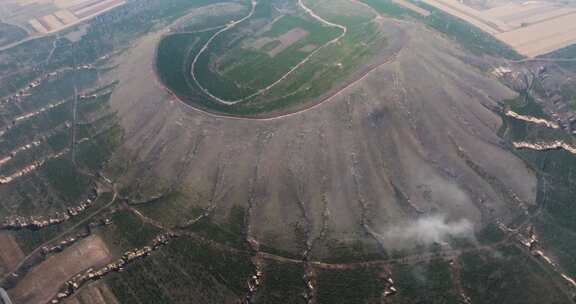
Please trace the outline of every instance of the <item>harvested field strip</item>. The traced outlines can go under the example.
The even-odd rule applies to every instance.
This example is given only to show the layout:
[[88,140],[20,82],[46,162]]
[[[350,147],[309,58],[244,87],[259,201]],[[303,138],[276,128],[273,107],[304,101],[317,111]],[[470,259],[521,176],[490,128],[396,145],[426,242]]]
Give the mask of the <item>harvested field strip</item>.
[[125,1],[123,0],[107,0],[98,3],[91,6],[85,7],[76,11],[74,11],[74,13],[77,17],[82,18],[86,17],[111,8],[125,3]]
[[502,17],[502,20],[509,23],[514,22],[519,23],[518,26],[521,26],[521,23],[532,23],[543,22],[549,20],[567,15],[575,12],[575,9],[558,9],[554,7],[539,7],[529,12],[517,13]]
[[78,20],[79,19],[70,12],[71,11],[65,10],[61,10],[54,13],[54,15],[60,19],[64,24],[67,24],[72,23]]
[[41,18],[48,24],[50,31],[53,31],[58,29],[64,26],[54,15],[47,15]]
[[519,5],[514,3],[510,3],[505,5],[499,6],[483,11],[483,13],[489,16],[503,20],[508,16],[519,13],[523,13],[531,10],[537,7],[542,8],[538,4],[537,6],[529,5]]
[[110,253],[105,243],[98,237],[93,236],[87,238],[72,246],[59,255],[52,256],[30,271],[15,288],[9,290],[9,294],[13,297],[16,303],[27,304],[48,303],[52,297],[58,293],[59,289],[69,278],[86,269],[93,267],[101,267],[110,261]]
[[[563,32],[551,33],[547,35],[541,36],[537,39],[532,40],[515,46],[521,52],[528,56],[533,57],[540,55],[545,54],[550,52],[570,45],[576,43],[576,25],[569,27],[565,27]],[[571,17],[576,17],[576,14],[572,14]]]
[[512,4],[501,6],[485,11],[480,11],[453,0],[423,0],[424,2],[445,12],[468,22],[493,36],[514,49],[521,54],[530,57],[539,56],[567,46],[576,43],[576,26],[573,21],[576,16],[576,9],[549,4],[534,3],[525,5]]
[[459,5],[456,3],[447,3],[447,1],[438,0],[422,0],[426,3],[461,19],[465,20],[469,22],[490,34],[494,35],[506,30],[511,29],[507,25],[501,22],[494,20],[487,20],[483,17],[477,12],[463,5]]
[[24,254],[12,236],[12,235],[7,232],[0,232],[0,244],[3,244],[0,248],[0,262],[8,271],[12,271],[24,257]]
[[29,23],[37,32],[42,33],[47,33],[48,31],[48,29],[36,19],[31,19],[29,22]]
[[521,46],[524,44],[531,42],[556,34],[567,32],[575,26],[574,19],[576,16],[576,12],[559,18],[525,27],[497,35],[498,38],[514,46]]
[[44,17],[40,17],[37,19],[40,24],[49,32],[51,32],[51,28],[49,23],[44,19],[45,15]]
[[89,7],[93,6],[103,1],[104,0],[84,0],[86,1],[81,1],[81,3],[68,7],[68,9],[74,12]]
[[576,9],[568,9],[564,10],[557,10],[553,11],[548,14],[542,14],[533,16],[535,17],[522,19],[523,24],[524,23],[539,23],[553,20],[554,19],[566,16],[571,14],[576,13]]

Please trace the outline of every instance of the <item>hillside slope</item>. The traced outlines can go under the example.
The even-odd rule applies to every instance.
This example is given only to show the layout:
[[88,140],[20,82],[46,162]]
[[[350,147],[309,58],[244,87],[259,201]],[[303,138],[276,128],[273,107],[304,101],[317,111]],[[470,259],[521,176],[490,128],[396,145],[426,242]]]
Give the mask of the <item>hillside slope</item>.
[[[267,120],[218,117],[203,113],[187,106],[165,93],[150,69],[159,35],[148,36],[120,60],[120,86],[112,96],[112,105],[118,112],[126,132],[125,153],[138,161],[124,178],[126,185],[140,192],[143,198],[173,191],[183,194],[190,209],[199,208],[207,210],[216,222],[225,223],[232,208],[238,205],[245,210],[249,235],[262,243],[296,253],[319,239],[321,245],[313,253],[326,258],[330,245],[336,242],[368,244],[370,252],[379,251],[375,239],[387,250],[395,249],[396,245],[378,236],[389,226],[397,225],[418,217],[440,215],[451,221],[466,219],[479,228],[498,217],[509,221],[535,202],[536,177],[524,164],[504,147],[497,135],[501,120],[491,109],[500,101],[514,97],[513,92],[463,61],[466,55],[452,43],[421,26],[378,18],[390,42],[389,48],[402,48],[397,56],[327,101],[307,111]],[[185,223],[193,214],[182,211],[175,222]]]

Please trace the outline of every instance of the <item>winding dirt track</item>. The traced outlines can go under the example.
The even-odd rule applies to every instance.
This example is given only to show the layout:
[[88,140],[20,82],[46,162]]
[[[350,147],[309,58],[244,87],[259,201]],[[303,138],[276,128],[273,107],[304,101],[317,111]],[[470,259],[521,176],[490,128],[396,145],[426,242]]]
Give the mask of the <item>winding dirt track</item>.
[[[325,102],[337,97],[351,87],[362,81],[378,68],[387,64],[394,62],[402,50],[405,42],[403,42],[392,54],[383,60],[366,66],[356,73],[350,81],[342,83],[323,96],[320,97],[318,101],[299,109],[278,114],[261,115],[257,116],[247,115],[234,115],[222,113],[217,113],[194,106],[187,103],[179,97],[176,93],[166,86],[158,76],[156,69],[156,64],[153,64],[155,79],[156,84],[181,104],[185,108],[216,118],[223,118],[235,120],[248,120],[269,121],[286,118],[297,115],[320,106]],[[201,87],[197,81],[193,72],[193,66],[191,75],[198,86]],[[157,58],[158,49],[156,47],[154,58]],[[378,12],[374,11],[379,19],[382,17]],[[363,3],[356,0],[349,0],[354,3]],[[403,23],[403,21],[394,20],[398,23]],[[207,95],[211,96],[208,91],[204,91]],[[229,26],[224,26],[223,29],[224,30]],[[197,32],[202,32],[206,30],[201,30]]]
[[181,105],[188,109],[217,118],[223,118],[235,120],[248,120],[269,121],[276,120],[298,115],[309,110],[313,109],[334,98],[340,95],[348,89],[360,82],[370,75],[373,71],[382,66],[393,62],[396,58],[399,52],[398,51],[384,61],[367,67],[357,78],[344,85],[336,89],[333,93],[329,94],[322,98],[317,102],[296,111],[290,112],[283,114],[271,116],[241,116],[218,113],[211,112],[191,105],[181,100],[171,89],[167,87],[158,79],[156,79],[157,84],[175,99],[179,101]]
[[230,23],[224,28],[214,34],[206,43],[194,58],[191,67],[191,76],[197,86],[208,96],[221,104],[232,105],[245,101],[268,91],[278,85],[298,69],[309,61],[316,54],[328,46],[336,43],[342,39],[347,34],[348,30],[346,26],[330,22],[317,15],[316,13],[305,5],[302,0],[298,1],[299,6],[308,14],[313,18],[330,27],[336,27],[342,30],[342,33],[337,37],[311,53],[300,62],[289,70],[289,71],[273,83],[266,87],[248,96],[234,100],[227,100],[217,97],[206,88],[201,85],[195,73],[195,67],[199,58],[207,49],[216,37],[225,32],[235,27],[235,26],[252,17],[255,11],[257,1],[253,0],[250,13],[246,16]]

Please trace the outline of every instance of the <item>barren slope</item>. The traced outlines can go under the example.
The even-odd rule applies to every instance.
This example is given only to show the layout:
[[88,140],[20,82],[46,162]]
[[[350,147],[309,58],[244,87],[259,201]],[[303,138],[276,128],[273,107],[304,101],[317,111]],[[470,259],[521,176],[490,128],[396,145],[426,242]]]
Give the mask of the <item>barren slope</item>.
[[[190,108],[168,95],[156,80],[152,67],[155,47],[161,34],[149,35],[118,60],[120,84],[111,101],[121,117],[126,133],[124,152],[115,159],[117,164],[128,158],[139,160],[124,176],[124,183],[138,189],[144,197],[169,188],[184,192],[190,205],[211,210],[219,222],[227,222],[230,207],[243,206],[247,211],[248,233],[262,243],[293,252],[322,236],[313,251],[316,257],[326,257],[334,243],[355,244],[360,240],[370,253],[378,250],[376,239],[388,250],[395,246],[376,236],[387,227],[432,214],[442,214],[450,220],[469,219],[478,229],[483,222],[499,217],[508,220],[521,211],[520,205],[534,204],[536,183],[535,175],[517,158],[502,146],[496,133],[501,123],[500,118],[488,109],[501,100],[513,97],[514,93],[461,60],[465,55],[454,44],[421,26],[385,20],[381,23],[390,37],[390,48],[403,47],[398,56],[331,99],[307,111],[271,120],[256,120],[216,117]],[[193,216],[182,211],[180,222]]]

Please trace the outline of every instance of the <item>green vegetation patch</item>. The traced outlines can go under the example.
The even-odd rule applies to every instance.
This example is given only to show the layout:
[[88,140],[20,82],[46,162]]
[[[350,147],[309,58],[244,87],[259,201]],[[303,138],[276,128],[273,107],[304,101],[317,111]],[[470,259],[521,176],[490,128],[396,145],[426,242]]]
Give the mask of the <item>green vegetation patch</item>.
[[[243,217],[241,223],[234,219],[228,224],[222,224],[215,222],[210,216],[203,218],[187,228],[189,230],[200,235],[217,242],[238,248],[244,248],[245,246],[244,226]],[[231,218],[235,217],[232,213]],[[235,212],[233,208],[231,212]]]
[[322,269],[318,271],[317,284],[317,299],[319,304],[354,304],[379,303],[387,281],[382,276],[382,270],[376,267],[357,267],[359,268],[342,270],[336,269]]
[[[341,29],[323,26],[318,21],[295,15],[284,15],[275,20],[268,30],[263,33],[253,33],[254,29],[247,30],[243,26],[219,36],[202,55],[196,65],[195,72],[199,81],[208,91],[213,92],[219,97],[226,100],[235,100],[243,98],[258,91],[270,85],[280,78],[307,57],[310,53],[301,50],[308,45],[316,45],[321,46],[341,35]],[[262,1],[257,5],[262,6],[272,5],[272,1]],[[246,35],[240,39],[239,35]],[[241,42],[236,42],[239,37]]]
[[158,235],[163,231],[151,225],[145,223],[134,214],[128,211],[120,211],[113,214],[111,218],[113,224],[103,229],[101,232],[108,244],[112,246],[117,253],[121,253],[129,249],[142,247],[147,245]]
[[115,150],[122,143],[124,132],[120,126],[116,124],[91,138],[88,142],[77,144],[77,162],[94,171],[100,170]]
[[148,217],[159,221],[169,226],[173,227],[184,224],[189,219],[197,218],[202,213],[202,209],[197,207],[191,202],[191,198],[182,193],[176,191],[151,201],[136,205],[136,208]]
[[536,231],[540,236],[540,246],[545,249],[547,253],[552,255],[562,266],[563,271],[566,271],[569,276],[576,277],[576,235],[574,231],[556,223],[555,222],[555,218],[549,214],[545,213],[534,222]]
[[88,192],[92,184],[89,177],[82,174],[74,167],[67,154],[63,157],[49,160],[42,166],[40,172],[55,190],[67,201],[78,201],[82,195]]
[[219,282],[239,295],[243,295],[248,290],[247,279],[254,274],[254,267],[251,261],[251,253],[240,251],[231,251],[225,248],[216,248],[209,243],[197,242],[184,238],[175,241],[169,246],[172,252],[180,254],[183,265],[197,264],[202,265],[205,271],[209,273]]
[[190,303],[191,299],[196,303],[238,303],[248,291],[247,280],[252,276],[254,269],[248,254],[240,252],[229,252],[224,249],[217,249],[209,244],[205,243],[184,236],[173,240],[169,244],[145,259],[128,266],[125,272],[112,275],[105,280],[121,303],[156,303],[160,304],[179,303]]
[[484,244],[492,244],[500,242],[504,240],[505,236],[505,234],[499,229],[497,225],[493,224],[488,224],[478,233],[477,237],[478,241]]
[[555,51],[551,53],[541,56],[541,57],[553,59],[570,59],[569,61],[565,61],[561,62],[562,68],[564,69],[568,69],[572,71],[576,71],[576,60],[570,60],[572,59],[576,59],[576,44],[572,44],[572,45],[566,47]]
[[203,45],[215,31],[198,34],[176,34],[170,35],[161,40],[157,49],[156,68],[158,74],[163,83],[168,87],[176,94],[180,96],[187,96],[188,98],[201,99],[202,95],[195,90],[195,86],[190,78],[190,68],[193,60],[192,55],[200,50]]
[[26,31],[20,27],[4,23],[0,23],[0,46],[4,46],[18,41],[24,39],[28,35]]
[[16,241],[21,249],[25,254],[29,254],[39,246],[44,243],[50,240],[58,235],[62,232],[62,228],[58,226],[51,226],[46,228],[39,231],[21,230],[15,232]]
[[[544,151],[516,150],[516,154],[526,161],[539,175],[537,197],[538,209],[532,221],[536,228],[541,244],[547,253],[555,257],[562,267],[574,277],[576,273],[576,251],[573,245],[576,244],[576,208],[574,208],[574,197],[576,197],[576,156],[566,151],[560,149]],[[501,135],[510,140],[533,142],[549,142],[560,140],[574,144],[575,138],[565,132],[539,126],[510,118],[504,117]],[[514,110],[527,115],[533,115],[546,118],[540,106],[529,96],[510,102]]]
[[[338,83],[347,80],[362,64],[366,64],[386,46],[386,40],[376,24],[369,19],[336,16],[331,14],[330,3],[308,3],[317,13],[331,22],[339,22],[348,27],[348,32],[338,43],[326,45],[342,33],[342,29],[323,24],[299,8],[296,0],[282,2],[294,12],[281,15],[272,7],[279,4],[277,0],[265,0],[258,3],[253,17],[216,37],[205,52],[200,56],[193,70],[201,85],[214,95],[225,100],[244,100],[232,106],[220,103],[208,96],[199,88],[191,75],[191,65],[201,48],[215,32],[176,34],[166,37],[161,41],[157,54],[157,72],[165,85],[188,104],[213,112],[235,115],[256,116],[269,116],[303,106],[326,93]],[[243,99],[276,82],[305,59],[309,59],[280,82],[268,90],[252,97]]]
[[393,277],[396,287],[399,291],[398,295],[392,298],[393,303],[425,303],[460,304],[460,297],[454,286],[454,279],[448,262],[441,260],[436,260],[429,263],[422,263],[414,265],[398,265],[393,267]]
[[267,263],[264,269],[263,284],[258,291],[253,302],[259,304],[283,304],[287,303],[296,304],[303,304],[307,303],[303,296],[306,292],[306,288],[304,280],[304,269],[302,264],[281,263],[270,261],[272,262]]
[[352,243],[341,241],[337,239],[327,239],[318,245],[323,244],[328,248],[327,257],[323,258],[323,261],[330,263],[349,263],[366,261],[387,259],[387,255],[382,250],[379,244],[374,241],[363,240],[364,242],[357,240]]
[[507,246],[494,251],[485,251],[477,253],[466,253],[461,256],[460,261],[462,267],[461,278],[463,287],[473,303],[550,303],[567,303],[561,291],[557,289],[550,275],[529,258],[528,254],[521,252],[516,246]]
[[64,123],[72,120],[72,116],[71,109],[67,106],[71,105],[68,102],[48,110],[35,116],[20,121],[16,123],[4,134],[3,139],[0,143],[0,153],[6,154],[18,147],[28,144],[33,140],[35,136],[42,133],[64,125]]
[[161,222],[170,227],[180,227],[211,240],[216,242],[237,248],[245,248],[245,208],[241,206],[236,205],[229,209],[225,218],[220,221],[216,221],[213,216],[207,216],[189,225],[187,224],[197,219],[204,211],[203,209],[198,207],[192,202],[190,197],[176,191],[150,201],[135,205],[136,208],[148,217]]
[[[39,230],[20,230],[15,232],[17,242],[25,254],[28,254],[44,243],[62,234],[75,225],[93,214],[94,210],[110,202],[113,195],[107,192],[101,194],[96,200],[92,208],[81,214],[72,218],[63,224],[50,226]],[[30,206],[28,212],[35,211],[34,206]],[[18,214],[27,216],[34,215],[22,212]],[[63,206],[58,206],[60,212],[64,211]],[[21,207],[26,208],[27,204],[22,204]],[[72,206],[76,205],[77,202],[70,204]]]

